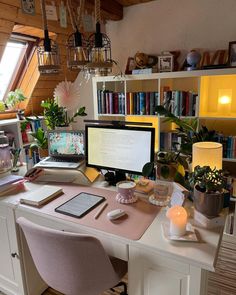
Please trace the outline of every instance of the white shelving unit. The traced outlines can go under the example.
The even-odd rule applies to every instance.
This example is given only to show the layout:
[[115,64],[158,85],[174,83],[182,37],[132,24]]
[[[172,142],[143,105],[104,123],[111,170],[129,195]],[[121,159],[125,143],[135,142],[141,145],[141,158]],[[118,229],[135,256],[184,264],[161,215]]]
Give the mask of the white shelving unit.
[[[16,148],[20,148],[22,149],[21,154],[20,161],[22,161],[22,163],[25,159],[24,148],[25,148],[30,145],[31,142],[25,143],[23,143],[21,129],[21,123],[25,122],[25,120],[13,119],[10,119],[6,120],[0,120],[0,130],[2,130],[6,132],[12,133],[14,137],[14,141],[15,145]],[[39,117],[39,119],[42,119],[42,117]],[[29,117],[32,118],[34,117]]]
[[[131,118],[137,121],[142,119],[146,121],[156,122],[156,126],[157,150],[159,150],[160,132],[166,132],[170,131],[170,124],[163,123],[164,118],[157,115],[131,115],[127,114],[126,99],[127,101],[127,92],[150,91],[155,91],[159,92],[159,105],[163,99],[162,95],[164,86],[168,86],[171,90],[192,91],[198,92],[198,101],[195,112],[195,117],[199,118],[200,124],[206,126],[210,129],[216,130],[227,136],[236,136],[236,128],[234,127],[236,122],[236,68],[227,68],[225,69],[220,69],[178,72],[157,73],[144,75],[126,75],[123,77],[118,76],[98,77],[93,77],[93,89],[94,119],[101,120],[111,119],[124,120],[130,121]],[[125,97],[125,114],[98,114],[98,101],[97,96],[98,90],[108,90],[117,92],[122,91]],[[224,89],[231,89],[232,95],[230,105],[230,116],[222,110],[218,100],[218,91]],[[236,174],[236,158],[224,158],[224,165],[230,165],[231,171]],[[193,117],[181,117],[179,118],[195,118]],[[236,228],[233,233],[236,234]],[[233,225],[236,226],[236,221]]]

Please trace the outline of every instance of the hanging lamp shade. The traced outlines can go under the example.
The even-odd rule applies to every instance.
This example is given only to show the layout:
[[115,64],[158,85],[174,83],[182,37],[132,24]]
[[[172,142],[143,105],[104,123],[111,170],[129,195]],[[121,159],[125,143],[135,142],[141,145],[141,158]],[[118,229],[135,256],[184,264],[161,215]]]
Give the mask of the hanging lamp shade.
[[59,73],[60,69],[60,65],[59,50],[58,46],[55,41],[54,41],[49,38],[49,34],[48,32],[46,15],[45,2],[44,0],[41,0],[41,7],[43,23],[44,33],[44,38],[39,44],[37,48],[38,64],[38,69],[41,74],[55,74]]
[[70,17],[72,26],[74,31],[69,37],[67,41],[67,66],[70,70],[74,70],[83,69],[88,62],[88,52],[87,41],[84,36],[79,30],[78,28],[80,27],[83,11],[84,5],[84,0],[80,0],[79,14],[78,19],[78,23],[76,20],[73,9],[72,8],[70,0],[67,0],[67,4]]
[[110,40],[106,34],[102,33],[101,34],[100,17],[100,0],[95,0],[95,4],[96,24],[96,32],[90,36],[88,40],[89,60],[87,67],[89,73],[97,75],[105,75],[109,74],[112,70],[111,46],[111,44]]

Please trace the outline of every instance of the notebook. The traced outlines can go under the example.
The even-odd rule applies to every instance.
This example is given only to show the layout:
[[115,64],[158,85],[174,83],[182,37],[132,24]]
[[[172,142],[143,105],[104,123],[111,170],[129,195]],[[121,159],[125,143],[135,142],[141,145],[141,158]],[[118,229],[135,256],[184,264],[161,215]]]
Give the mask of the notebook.
[[48,168],[76,169],[83,163],[84,157],[84,131],[65,131],[67,130],[61,131],[56,130],[54,131],[48,131],[48,141],[49,157],[47,157],[35,165],[35,167]]
[[20,200],[21,203],[30,205],[34,206],[39,207],[48,202],[54,198],[62,194],[63,192],[62,188],[57,186],[45,185],[44,185],[39,188],[31,192],[24,193],[24,195]]

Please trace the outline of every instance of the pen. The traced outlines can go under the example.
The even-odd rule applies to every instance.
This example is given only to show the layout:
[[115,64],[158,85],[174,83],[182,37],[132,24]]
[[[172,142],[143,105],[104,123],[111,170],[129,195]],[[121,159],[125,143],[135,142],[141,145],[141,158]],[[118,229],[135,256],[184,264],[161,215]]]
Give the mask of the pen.
[[108,204],[109,203],[104,203],[102,207],[98,210],[94,217],[96,219],[97,219],[106,207]]

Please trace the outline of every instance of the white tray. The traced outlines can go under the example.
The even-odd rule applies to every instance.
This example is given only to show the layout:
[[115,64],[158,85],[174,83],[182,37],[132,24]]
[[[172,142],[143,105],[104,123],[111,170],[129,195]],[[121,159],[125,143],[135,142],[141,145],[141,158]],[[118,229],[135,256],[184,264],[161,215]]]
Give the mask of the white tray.
[[199,241],[196,235],[195,231],[190,223],[187,223],[186,230],[186,234],[183,236],[179,237],[175,236],[171,236],[169,230],[170,226],[169,222],[166,222],[161,224],[163,236],[168,240],[171,241],[176,241],[193,242],[199,242]]

